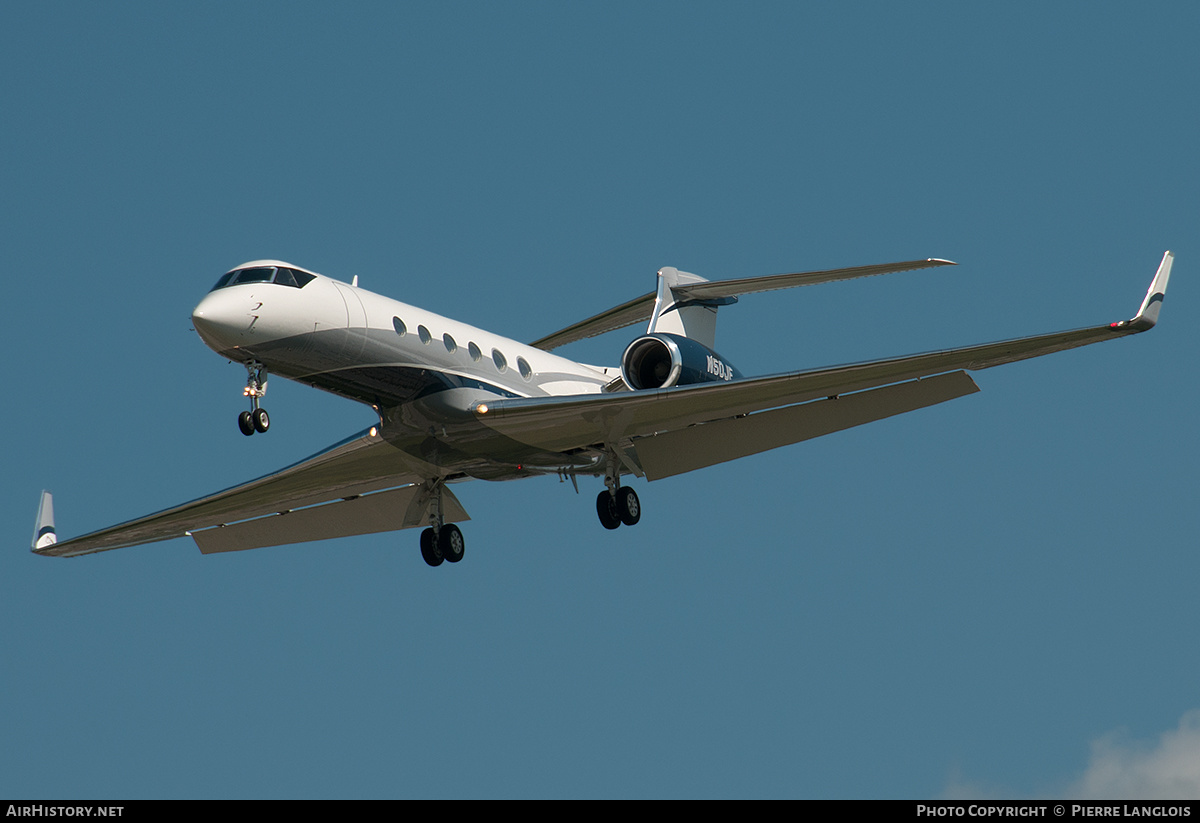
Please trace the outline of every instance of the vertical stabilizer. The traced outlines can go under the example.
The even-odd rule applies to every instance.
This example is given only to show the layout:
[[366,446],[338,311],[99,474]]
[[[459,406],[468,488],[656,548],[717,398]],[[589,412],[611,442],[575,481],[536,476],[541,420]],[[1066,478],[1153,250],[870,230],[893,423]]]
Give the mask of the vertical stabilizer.
[[695,284],[708,282],[705,278],[670,267],[664,267],[658,271],[658,285],[654,309],[646,333],[662,332],[678,334],[694,340],[711,349],[715,347],[715,325],[718,306],[736,302],[736,296],[713,299],[693,299],[675,290]]
[[48,491],[43,491],[39,507],[32,544],[32,550],[36,551],[57,543],[57,539],[54,522],[53,503],[52,494]]

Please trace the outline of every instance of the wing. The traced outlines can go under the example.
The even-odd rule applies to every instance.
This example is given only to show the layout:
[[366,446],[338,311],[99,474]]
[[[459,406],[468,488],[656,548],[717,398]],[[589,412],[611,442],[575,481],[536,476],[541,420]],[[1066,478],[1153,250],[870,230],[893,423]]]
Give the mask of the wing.
[[[424,510],[420,475],[405,454],[368,430],[280,471],[194,501],[63,542],[55,542],[52,501],[44,492],[32,551],[48,556],[73,556],[191,535],[203,552],[228,551],[421,526]],[[444,515],[449,523],[469,519],[449,490],[442,490]]]
[[[705,281],[673,287],[680,299],[713,299],[869,276],[956,264],[950,261],[937,259],[920,260],[837,269],[773,275],[722,281]],[[651,292],[532,342],[531,346],[548,351],[566,344],[598,335],[648,320],[653,311],[657,295]]]
[[[640,464],[651,479],[712,464],[837,430],[840,414],[852,426],[976,391],[967,375],[934,382],[924,378],[969,370],[978,370],[1142,332],[1156,324],[1174,256],[1168,250],[1134,319],[1100,326],[896,358],[719,383],[709,383],[654,390],[545,399],[506,399],[475,406],[474,415],[488,427],[516,440],[550,450],[564,451],[574,448],[631,441]],[[716,434],[722,433],[744,445],[728,449]],[[857,411],[841,406],[835,411],[822,403],[850,401]],[[804,403],[806,411],[790,410],[786,415],[779,409]],[[807,402],[827,397],[821,404]],[[894,384],[908,385],[902,392]]]

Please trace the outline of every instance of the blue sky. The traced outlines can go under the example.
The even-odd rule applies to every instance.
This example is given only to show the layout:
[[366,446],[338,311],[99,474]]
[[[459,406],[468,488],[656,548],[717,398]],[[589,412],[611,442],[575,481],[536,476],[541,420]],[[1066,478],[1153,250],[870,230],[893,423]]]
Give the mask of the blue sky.
[[[0,795],[14,797],[891,797],[1200,795],[1200,659],[1195,650],[1198,511],[1195,478],[1198,166],[1195,3],[593,3],[115,4],[7,2],[0,7],[0,252],[6,274],[3,517],[10,546],[0,562]],[[244,439],[235,428],[245,373],[212,354],[190,330],[190,310],[221,273],[246,260],[273,256],[519,339],[531,339],[652,289],[655,269],[669,264],[713,279],[937,256],[960,266],[749,297],[721,314],[716,348],[748,375],[862,360],[1129,318],[1166,248],[1178,257],[1160,325],[1151,334],[975,374],[982,393],[866,427],[638,488],[645,514],[637,528],[605,532],[594,518],[595,481],[575,492],[554,479],[461,485],[468,556],[457,568],[426,568],[413,531],[208,557],[185,540],[60,561],[32,556],[27,548],[40,489],[54,490],[60,535],[72,536],[211,492],[292,462],[371,423],[369,409],[280,380],[270,382],[271,435]],[[633,328],[562,350],[586,362],[615,363]]]

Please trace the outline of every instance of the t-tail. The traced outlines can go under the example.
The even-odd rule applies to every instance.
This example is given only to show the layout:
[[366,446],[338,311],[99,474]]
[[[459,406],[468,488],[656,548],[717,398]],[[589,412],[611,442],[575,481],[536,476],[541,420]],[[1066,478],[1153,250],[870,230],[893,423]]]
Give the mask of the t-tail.
[[681,271],[673,267],[665,267],[659,270],[654,306],[647,329],[647,334],[662,333],[678,335],[697,342],[711,350],[715,344],[716,318],[718,306],[737,303],[737,295],[704,298],[696,298],[689,295],[685,287],[711,282],[697,275]]
[[688,293],[688,288],[711,283],[704,278],[669,266],[657,271],[657,287],[646,333],[629,344],[621,358],[622,380],[627,387],[635,390],[669,388],[678,385],[737,379],[743,377],[732,365],[714,350],[717,308],[737,302],[737,295],[695,296]]
[[668,267],[658,270],[658,284],[647,333],[663,332],[685,336],[711,349],[714,345],[716,313],[719,306],[735,303],[739,295],[825,283],[889,273],[953,265],[949,260],[929,259],[827,270],[761,276],[719,281],[709,281],[699,276]]

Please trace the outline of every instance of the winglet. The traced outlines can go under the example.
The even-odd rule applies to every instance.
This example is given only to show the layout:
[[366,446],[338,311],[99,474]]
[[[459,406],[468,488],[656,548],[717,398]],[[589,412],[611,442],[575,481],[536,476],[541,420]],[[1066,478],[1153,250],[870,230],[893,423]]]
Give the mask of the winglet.
[[1161,306],[1164,299],[1173,262],[1173,253],[1168,250],[1164,255],[1154,278],[1136,316],[1130,320],[1112,324],[1112,328],[1119,328],[1139,332],[1150,329],[1156,324]]
[[36,552],[57,543],[57,539],[54,521],[52,493],[44,490],[41,497],[31,549]]

